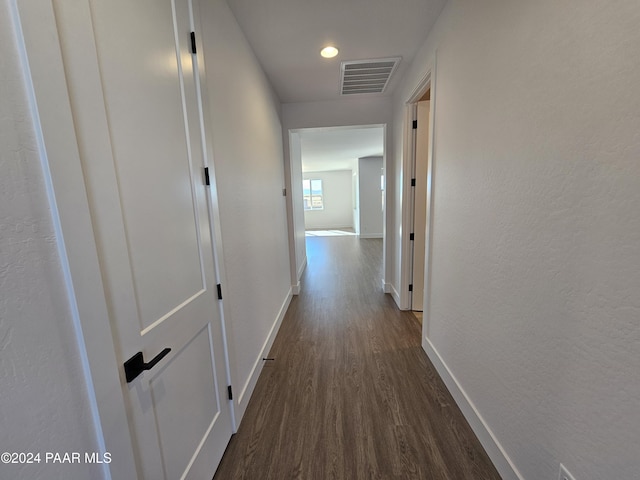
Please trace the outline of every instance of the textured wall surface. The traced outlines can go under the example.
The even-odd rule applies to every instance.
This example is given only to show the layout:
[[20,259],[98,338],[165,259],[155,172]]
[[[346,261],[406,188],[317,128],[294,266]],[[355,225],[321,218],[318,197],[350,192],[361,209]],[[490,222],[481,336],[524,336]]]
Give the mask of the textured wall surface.
[[231,313],[230,337],[233,356],[231,360],[236,373],[234,389],[239,394],[251,375],[256,361],[291,287],[285,197],[281,196],[284,185],[282,135],[278,101],[225,1],[217,0],[202,3],[203,44],[207,70],[207,82],[213,143],[227,284],[223,286],[223,294]]
[[0,478],[14,480],[95,479],[102,478],[99,467],[80,464],[45,464],[45,452],[92,452],[96,448],[72,319],[69,309],[42,168],[35,138],[8,1],[2,0],[0,6],[0,452],[41,452],[41,463],[28,465],[0,465]]
[[594,0],[522,2],[452,0],[421,51],[396,100],[396,121],[401,121],[402,102],[422,76],[437,48],[434,231],[429,338],[525,479],[556,479],[560,461],[580,480],[612,478],[637,479],[640,471],[640,242],[640,60],[640,5],[634,0],[603,3]]

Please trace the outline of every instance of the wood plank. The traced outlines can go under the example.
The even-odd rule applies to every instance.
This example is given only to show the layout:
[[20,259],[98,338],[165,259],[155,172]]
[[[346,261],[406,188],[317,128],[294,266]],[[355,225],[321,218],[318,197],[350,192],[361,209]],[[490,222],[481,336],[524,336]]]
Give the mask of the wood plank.
[[500,477],[421,347],[421,328],[412,313],[399,311],[392,298],[381,291],[382,240],[345,237],[307,237],[308,265],[303,277],[301,294],[293,299],[269,355],[276,360],[265,365],[238,432],[232,439],[215,476],[216,480],[239,479],[363,479],[496,480]]

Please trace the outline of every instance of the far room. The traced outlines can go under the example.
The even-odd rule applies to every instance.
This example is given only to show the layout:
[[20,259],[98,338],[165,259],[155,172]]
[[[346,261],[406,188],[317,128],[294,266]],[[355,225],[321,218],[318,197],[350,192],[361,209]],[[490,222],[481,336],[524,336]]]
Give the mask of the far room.
[[384,143],[383,139],[384,129],[380,125],[370,127],[346,127],[307,129],[300,132],[304,220],[306,236],[357,236],[361,238],[383,239],[384,184]]

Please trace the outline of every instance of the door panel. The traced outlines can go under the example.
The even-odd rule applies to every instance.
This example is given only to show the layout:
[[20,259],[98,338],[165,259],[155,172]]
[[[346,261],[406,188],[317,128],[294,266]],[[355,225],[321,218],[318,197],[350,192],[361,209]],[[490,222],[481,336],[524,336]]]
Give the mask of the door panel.
[[[201,157],[198,141],[190,142],[190,135],[198,134],[197,123],[190,133],[186,101],[192,101],[183,90],[194,82],[181,82],[181,64],[191,65],[190,56],[183,43],[177,45],[171,1],[137,1],[118,6],[112,2],[93,2],[95,34],[109,124],[119,192],[141,328],[143,331],[204,288],[198,226],[198,212],[191,173],[194,156]],[[140,22],[141,16],[152,10],[152,17]],[[178,10],[189,9],[185,2],[178,2]],[[184,24],[188,19],[188,11],[180,19]],[[187,61],[177,62],[177,47],[181,61],[185,56]]]
[[[123,386],[140,479],[211,478],[231,436],[231,404],[226,398],[226,374],[219,301],[217,297],[208,194],[201,175],[206,159],[201,134],[198,93],[189,39],[194,23],[190,0],[67,0],[55,3],[73,113],[116,350],[120,365],[141,350],[147,363],[167,346],[172,350],[158,365]],[[80,47],[94,43],[89,53],[78,54]]]
[[[149,382],[152,395],[159,435],[161,439],[162,459],[167,478],[180,478],[200,445],[205,438],[220,411],[219,399],[216,394],[215,383],[215,362],[211,354],[213,347],[210,328],[204,328],[168,362],[161,369],[154,373]],[[187,411],[183,392],[189,392],[190,396],[212,399],[212,401],[190,404]],[[183,373],[190,372],[189,376]]]

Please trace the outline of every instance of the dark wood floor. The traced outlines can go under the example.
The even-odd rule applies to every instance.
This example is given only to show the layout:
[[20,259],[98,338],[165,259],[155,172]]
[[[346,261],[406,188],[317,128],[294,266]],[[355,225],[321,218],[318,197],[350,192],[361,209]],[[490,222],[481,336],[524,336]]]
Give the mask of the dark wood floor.
[[233,436],[216,474],[215,480],[310,479],[418,479],[479,480],[500,478],[421,347],[420,325],[411,313],[399,311],[392,298],[381,291],[382,240],[341,237],[311,237],[307,239],[308,266],[302,281],[302,293],[293,299],[269,356],[276,359],[265,365],[237,434]]

